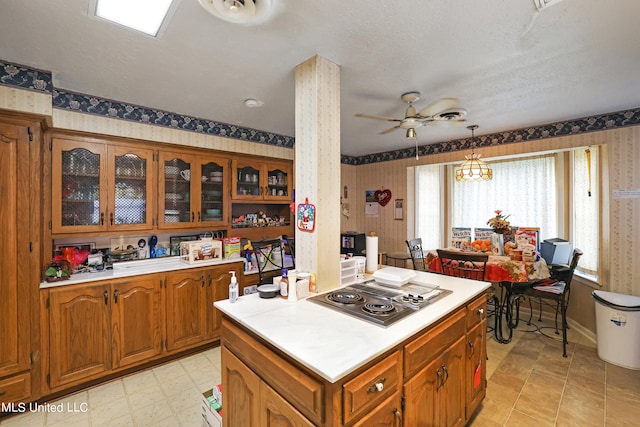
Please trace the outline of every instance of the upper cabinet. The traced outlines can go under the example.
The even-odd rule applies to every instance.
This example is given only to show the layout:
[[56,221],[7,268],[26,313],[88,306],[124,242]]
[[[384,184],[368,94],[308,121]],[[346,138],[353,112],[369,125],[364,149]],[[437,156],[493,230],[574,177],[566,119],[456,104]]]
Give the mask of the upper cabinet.
[[225,202],[225,194],[228,194],[228,159],[198,155],[182,152],[161,151],[159,154],[160,174],[159,184],[158,223],[159,228],[185,228],[224,225],[228,222],[227,206]]
[[258,159],[242,158],[238,158],[233,161],[232,182],[232,198],[238,200],[262,200],[287,201],[292,199],[291,187],[292,181],[292,162],[264,161]]
[[52,233],[67,233],[121,230],[147,230],[152,228],[152,212],[149,196],[152,192],[153,160],[153,150],[131,146],[112,146],[72,139],[52,138]]

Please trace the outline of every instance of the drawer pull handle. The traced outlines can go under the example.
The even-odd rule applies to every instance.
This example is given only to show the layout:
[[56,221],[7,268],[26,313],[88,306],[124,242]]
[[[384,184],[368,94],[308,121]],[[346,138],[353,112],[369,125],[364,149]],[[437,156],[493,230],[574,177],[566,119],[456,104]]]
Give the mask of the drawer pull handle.
[[384,387],[384,383],[386,380],[386,378],[380,378],[377,382],[368,388],[367,393],[372,393],[379,392],[383,391]]

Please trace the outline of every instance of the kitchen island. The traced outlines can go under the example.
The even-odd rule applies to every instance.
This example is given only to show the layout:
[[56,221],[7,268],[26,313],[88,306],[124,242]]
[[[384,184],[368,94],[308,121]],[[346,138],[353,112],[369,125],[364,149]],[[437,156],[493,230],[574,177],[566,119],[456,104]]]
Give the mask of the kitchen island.
[[221,337],[224,400],[223,425],[269,425],[278,420],[285,425],[351,426],[360,425],[464,425],[484,397],[486,362],[486,291],[491,284],[427,273],[418,272],[413,282],[439,286],[452,291],[450,295],[386,328],[344,314],[305,300],[292,303],[280,298],[261,299],[256,295],[242,296],[234,305],[227,300],[214,303],[223,314]]

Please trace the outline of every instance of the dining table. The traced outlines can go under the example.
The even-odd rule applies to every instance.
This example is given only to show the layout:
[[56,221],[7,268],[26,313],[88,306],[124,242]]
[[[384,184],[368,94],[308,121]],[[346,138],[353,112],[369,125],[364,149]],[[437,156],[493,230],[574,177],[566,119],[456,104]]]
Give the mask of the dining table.
[[[484,281],[495,283],[501,288],[495,315],[497,319],[494,331],[497,342],[506,344],[512,341],[513,331],[517,324],[513,319],[513,308],[512,300],[514,287],[520,285],[550,277],[550,270],[544,259],[538,255],[534,260],[523,260],[513,259],[509,256],[489,255],[485,270]],[[428,270],[442,274],[442,269],[436,251],[428,251],[425,260]],[[507,335],[503,334],[505,324]]]

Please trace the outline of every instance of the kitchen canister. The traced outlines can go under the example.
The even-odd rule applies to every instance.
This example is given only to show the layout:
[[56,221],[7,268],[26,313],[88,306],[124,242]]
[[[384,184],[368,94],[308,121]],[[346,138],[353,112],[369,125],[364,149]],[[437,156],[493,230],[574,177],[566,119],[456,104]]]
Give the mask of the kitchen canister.
[[356,274],[356,280],[360,280],[364,279],[366,263],[366,257],[362,256],[356,256],[352,258],[355,260]]

